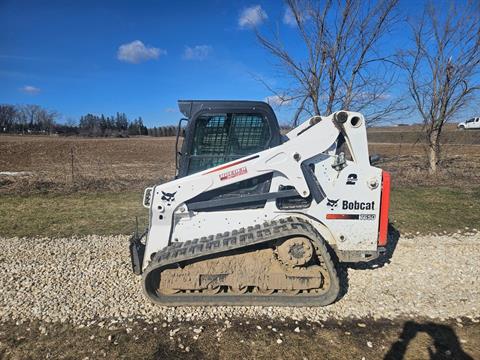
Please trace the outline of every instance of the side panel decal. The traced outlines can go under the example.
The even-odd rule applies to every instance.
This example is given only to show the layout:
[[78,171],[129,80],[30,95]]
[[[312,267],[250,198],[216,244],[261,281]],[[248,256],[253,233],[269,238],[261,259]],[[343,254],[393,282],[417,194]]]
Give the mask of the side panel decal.
[[259,157],[259,155],[255,155],[245,159],[236,161],[219,167],[214,168],[202,174],[203,175],[205,175],[223,170],[240,164],[254,159]]

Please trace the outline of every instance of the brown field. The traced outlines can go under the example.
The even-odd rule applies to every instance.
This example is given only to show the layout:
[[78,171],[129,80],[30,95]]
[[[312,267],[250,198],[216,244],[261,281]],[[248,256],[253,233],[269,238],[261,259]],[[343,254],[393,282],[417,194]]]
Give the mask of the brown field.
[[[370,142],[381,143],[385,142],[390,143],[424,143],[424,135],[421,130],[421,127],[417,125],[412,126],[392,127],[377,127],[368,129],[368,137]],[[474,130],[470,130],[466,131],[456,130],[454,126],[449,126],[442,132],[441,143],[447,144],[480,145],[480,131]]]
[[421,144],[369,143],[370,154],[377,154],[381,156],[381,161],[376,165],[390,172],[392,175],[394,185],[408,186],[425,185],[469,188],[480,183],[480,145],[449,145],[445,144],[442,149],[442,156],[441,167],[437,174],[433,175],[429,175],[427,170],[428,166],[426,155],[426,146]]
[[135,188],[142,188],[149,184],[161,182],[171,178],[174,174],[174,138],[159,138],[143,137],[124,139],[96,139],[72,137],[66,138],[39,136],[0,136],[0,172],[32,172],[24,176],[6,176],[0,177],[0,192],[26,192],[80,190],[121,190]]
[[[22,175],[0,175],[0,193],[20,193],[55,192],[121,190],[140,190],[148,185],[170,180],[174,174],[174,154],[175,138],[162,138],[140,137],[125,139],[98,139],[72,137],[68,138],[39,136],[0,136],[0,172],[28,172]],[[423,185],[462,186],[474,183],[480,183],[480,145],[472,144],[480,138],[480,132],[469,132],[449,131],[445,133],[446,143],[443,148],[442,170],[436,176],[428,176],[424,144],[419,141],[405,141],[398,143],[402,136],[412,135],[418,137],[418,131],[403,131],[404,127],[396,127],[387,131],[377,128],[369,130],[370,152],[382,156],[379,166],[391,172],[397,185]],[[459,135],[469,137],[463,142],[453,145],[451,140]]]

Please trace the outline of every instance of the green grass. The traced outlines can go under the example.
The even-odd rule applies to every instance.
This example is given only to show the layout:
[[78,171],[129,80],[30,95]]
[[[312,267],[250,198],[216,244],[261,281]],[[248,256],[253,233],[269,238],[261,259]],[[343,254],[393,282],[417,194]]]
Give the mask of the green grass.
[[[141,206],[142,193],[137,191],[130,192],[84,193],[22,196],[14,195],[0,195],[0,236],[52,236],[56,237],[65,236],[95,234],[101,235],[116,234],[131,234],[135,227],[135,216],[138,216],[140,227],[146,226],[148,211]],[[392,194],[390,219],[394,226],[401,232],[439,233],[445,231],[451,233],[466,227],[480,229],[480,187],[469,189],[458,189],[423,187],[404,187],[393,189]]]
[[78,235],[96,234],[100,235],[113,234],[128,234],[133,232],[135,228],[135,216],[139,217],[139,227],[146,225],[148,210],[142,207],[142,192],[129,192],[87,193],[44,195],[31,195],[27,197],[11,195],[0,195],[0,236],[52,236],[56,237]]
[[471,189],[449,188],[427,187],[405,187],[392,189],[390,220],[396,228],[402,232],[438,233],[445,231],[449,233],[461,230],[465,230],[465,227],[480,229],[480,187],[472,187]]

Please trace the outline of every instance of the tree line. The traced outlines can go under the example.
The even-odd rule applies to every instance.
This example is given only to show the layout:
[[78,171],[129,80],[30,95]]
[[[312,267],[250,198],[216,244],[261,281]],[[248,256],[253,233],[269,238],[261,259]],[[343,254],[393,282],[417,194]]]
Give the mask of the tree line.
[[38,105],[20,105],[0,104],[0,133],[17,134],[39,134],[76,135],[92,137],[124,137],[140,135],[160,137],[176,135],[176,126],[164,126],[149,128],[145,126],[141,117],[129,120],[125,113],[116,112],[116,115],[111,116],[87,114],[80,117],[78,124],[70,119],[63,123],[58,122],[59,115],[58,112],[46,109]]
[[55,121],[58,116],[56,112],[45,109],[37,105],[0,105],[0,131],[4,133],[46,133],[51,134],[54,130],[56,123]]

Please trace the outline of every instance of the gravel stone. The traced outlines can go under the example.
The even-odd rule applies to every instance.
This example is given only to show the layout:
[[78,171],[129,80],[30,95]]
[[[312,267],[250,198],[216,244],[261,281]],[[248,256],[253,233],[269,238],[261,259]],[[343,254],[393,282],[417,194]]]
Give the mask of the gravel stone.
[[181,329],[179,328],[172,330],[169,332],[170,337],[172,337]]
[[161,322],[163,327],[173,326],[172,322],[178,322],[217,319],[231,327],[229,319],[237,317],[303,320],[319,323],[328,319],[343,319],[417,317],[443,319],[467,317],[477,322],[480,317],[480,266],[480,233],[471,235],[401,237],[389,265],[363,269],[349,269],[349,289],[342,299],[327,307],[283,307],[239,306],[165,307],[153,305],[142,295],[141,278],[134,275],[131,271],[127,236],[95,236],[64,238],[0,238],[0,290],[0,322],[40,320],[47,322],[69,322],[79,326],[102,326],[123,325],[132,321]]

